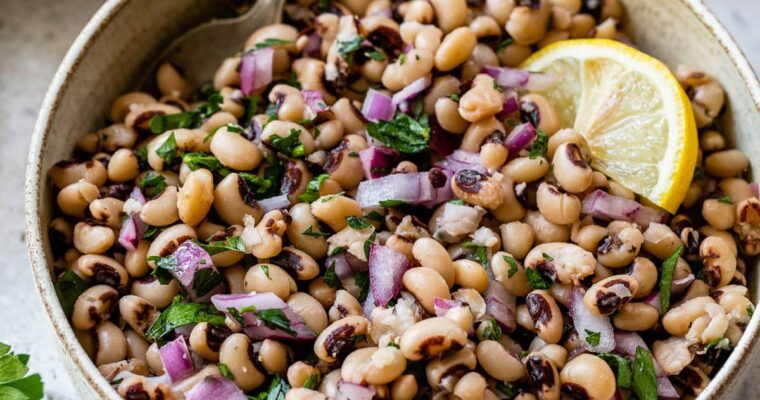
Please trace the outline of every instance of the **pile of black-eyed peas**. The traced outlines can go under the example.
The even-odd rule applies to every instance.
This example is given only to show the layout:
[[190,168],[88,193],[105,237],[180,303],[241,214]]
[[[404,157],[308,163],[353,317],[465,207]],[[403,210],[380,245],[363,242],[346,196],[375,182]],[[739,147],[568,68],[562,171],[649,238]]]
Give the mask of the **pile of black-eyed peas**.
[[[617,0],[371,0],[300,0],[287,3],[282,23],[256,30],[238,53],[224,61],[209,84],[191,89],[178,67],[165,62],[156,72],[157,93],[130,92],[114,100],[109,126],[83,136],[72,159],[58,163],[48,173],[57,192],[57,212],[49,227],[59,298],[80,342],[106,379],[127,399],[393,399],[542,399],[681,398],[699,395],[741,336],[755,309],[748,296],[745,257],[760,254],[760,203],[757,185],[746,180],[748,161],[741,151],[730,149],[716,122],[725,102],[723,89],[707,72],[681,68],[675,73],[690,98],[700,132],[698,165],[681,208],[672,216],[590,167],[584,136],[560,124],[557,110],[543,97],[522,88],[504,88],[483,67],[514,68],[536,50],[558,40],[595,37],[631,42],[618,28],[624,10]],[[589,213],[583,206],[593,198],[599,204],[625,204],[618,218]],[[531,134],[527,142],[513,137]]]

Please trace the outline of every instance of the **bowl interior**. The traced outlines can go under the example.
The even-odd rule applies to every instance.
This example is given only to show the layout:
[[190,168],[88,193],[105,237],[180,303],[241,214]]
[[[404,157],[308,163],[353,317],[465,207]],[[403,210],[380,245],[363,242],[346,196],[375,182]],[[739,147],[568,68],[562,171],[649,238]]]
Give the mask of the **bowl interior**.
[[[50,277],[53,261],[47,238],[47,227],[50,221],[53,203],[47,171],[57,161],[70,157],[77,139],[85,133],[105,126],[112,101],[120,94],[135,88],[141,76],[172,39],[212,16],[223,15],[224,11],[217,0],[193,0],[158,2],[150,0],[114,0],[106,3],[90,22],[72,47],[55,77],[40,113],[31,147],[27,178],[27,238],[36,280],[47,312],[67,355],[71,374],[82,393],[103,398],[116,396],[78,344],[57,300]],[[749,157],[753,168],[760,168],[760,154],[751,150],[758,148],[760,137],[754,134],[754,128],[760,126],[760,87],[751,69],[730,37],[699,0],[622,0],[626,6],[627,30],[642,49],[662,60],[672,68],[680,64],[696,66],[717,77],[727,93],[727,107],[721,118],[724,131],[731,141]],[[737,349],[701,398],[717,397],[737,381],[737,365],[744,363],[750,347],[757,337],[760,313],[756,314]],[[748,277],[752,301],[757,303],[758,283],[753,262]]]

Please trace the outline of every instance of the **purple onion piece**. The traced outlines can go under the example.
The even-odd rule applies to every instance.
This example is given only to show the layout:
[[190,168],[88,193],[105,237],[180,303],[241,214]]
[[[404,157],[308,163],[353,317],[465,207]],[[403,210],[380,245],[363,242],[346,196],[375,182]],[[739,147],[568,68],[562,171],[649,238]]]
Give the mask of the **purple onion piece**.
[[636,223],[645,228],[652,222],[661,223],[665,222],[667,215],[665,212],[644,206],[633,200],[627,199],[623,197],[611,195],[599,189],[597,189],[583,199],[582,206],[582,212],[597,218],[603,219],[608,221],[615,220],[623,220]]
[[653,292],[648,295],[648,296],[644,298],[642,302],[651,306],[657,309],[658,313],[662,314],[661,303],[661,297],[659,292]]
[[395,112],[395,106],[392,102],[391,97],[384,93],[371,88],[370,88],[367,93],[363,103],[361,112],[364,117],[371,122],[386,121],[393,119]]
[[505,143],[508,150],[509,158],[510,159],[516,158],[520,152],[531,144],[537,136],[537,132],[531,123],[524,123],[516,126],[507,136]]
[[321,48],[322,40],[320,35],[315,32],[308,36],[307,42],[303,50],[303,54],[311,58],[321,58]]
[[257,201],[265,213],[272,210],[277,210],[284,209],[290,206],[290,202],[287,194],[283,194],[276,196]]
[[[618,330],[614,334],[615,344],[614,351],[624,356],[633,361],[635,357],[636,350],[639,346],[649,351],[651,351],[639,334],[633,332]],[[658,395],[663,398],[679,398],[678,393],[662,369],[657,360],[653,358],[655,373],[657,379]]]
[[159,355],[165,370],[169,377],[172,383],[176,383],[186,378],[194,373],[194,369],[189,350],[186,344],[184,336],[180,336],[172,341],[167,343],[159,349]]
[[493,317],[506,332],[513,332],[516,327],[515,313],[516,309],[516,298],[498,281],[491,279],[488,287],[484,295],[486,306],[486,313]]
[[185,396],[185,400],[218,400],[222,399],[229,400],[247,400],[248,398],[232,380],[218,376],[205,376],[205,378],[190,389]]
[[430,138],[428,142],[429,147],[439,155],[442,157],[448,156],[458,149],[462,140],[462,135],[452,134],[440,126],[435,116],[429,116],[429,123],[431,128],[430,133]]
[[[177,266],[169,271],[179,282],[188,294],[190,298],[197,302],[207,302],[210,296],[223,291],[224,287],[221,277],[210,256],[205,250],[192,240],[187,240],[178,247],[171,256],[174,260]],[[196,282],[196,277],[201,270],[210,270],[213,272],[203,272],[205,279],[209,279],[209,275],[214,274],[219,276],[218,283],[212,287],[208,287],[205,282]],[[204,289],[202,293],[197,292],[198,289]]]
[[356,199],[362,207],[378,206],[382,200],[399,200],[407,203],[429,207],[439,204],[451,198],[450,187],[450,175],[439,169],[435,168],[429,172],[394,174],[380,178],[361,182],[357,190]]
[[398,162],[399,156],[399,152],[387,147],[382,147],[372,146],[359,152],[359,156],[365,176],[370,179],[376,179],[388,175]]
[[677,280],[673,280],[671,287],[671,293],[674,295],[679,295],[685,292],[694,281],[696,277],[692,274],[688,274],[688,275],[684,277]]
[[240,65],[240,87],[244,95],[248,96],[257,91],[264,88],[272,81],[273,73],[273,65],[274,49],[268,47],[247,53],[242,57]]
[[451,309],[463,306],[465,304],[461,301],[457,300],[444,299],[439,297],[434,297],[433,302],[434,310],[436,316],[440,317],[445,316],[446,312],[447,312]]
[[340,380],[338,383],[337,388],[336,400],[372,400],[375,394],[375,390],[368,388],[364,386]]
[[403,274],[412,266],[406,256],[388,247],[375,244],[371,244],[369,254],[369,278],[374,300],[377,306],[387,306],[390,301],[398,294],[401,288],[401,281]]
[[[244,330],[249,337],[256,340],[268,338],[281,340],[302,341],[312,340],[317,336],[308,327],[300,316],[278,297],[270,292],[256,293],[252,292],[245,294],[219,294],[211,297],[212,304],[220,311],[228,315],[230,307],[240,312],[244,320]],[[295,332],[295,336],[283,330],[268,327],[256,316],[255,311],[269,310],[270,309],[280,309],[287,318],[291,329]],[[253,307],[254,311],[241,312],[241,310]]]
[[509,89],[505,89],[504,94],[504,101],[502,110],[496,115],[496,118],[501,120],[506,118],[519,110],[519,106],[516,92]]
[[416,80],[402,89],[402,90],[396,93],[392,97],[392,104],[394,108],[400,104],[415,98],[418,95],[424,91],[431,83],[431,78],[428,74],[428,76],[423,77]]
[[307,118],[314,119],[321,113],[328,111],[329,109],[324,99],[321,91],[317,90],[302,90],[301,92],[303,100],[306,104],[308,111]]
[[[568,307],[582,346],[590,352],[599,353],[609,352],[615,348],[614,330],[608,316],[600,316],[593,313],[583,300],[583,296],[578,287],[574,287],[570,296]],[[588,343],[587,339],[591,332],[599,334],[599,342],[595,346]]]
[[546,90],[558,82],[558,78],[552,75],[540,73],[534,73],[519,69],[502,67],[485,66],[482,71],[490,76],[502,86],[508,88],[518,88],[532,90]]
[[452,153],[443,160],[436,163],[435,166],[455,173],[461,170],[468,169],[474,170],[483,174],[487,174],[488,172],[486,168],[481,164],[479,155],[480,154],[459,149]]

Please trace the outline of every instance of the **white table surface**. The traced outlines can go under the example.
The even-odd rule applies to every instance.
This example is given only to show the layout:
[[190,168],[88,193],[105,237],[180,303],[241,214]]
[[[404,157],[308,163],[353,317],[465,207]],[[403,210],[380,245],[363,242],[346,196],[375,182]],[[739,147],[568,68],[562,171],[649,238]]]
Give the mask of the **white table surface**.
[[[17,352],[31,353],[30,369],[43,375],[47,397],[51,399],[78,399],[69,380],[58,359],[56,341],[44,315],[33,285],[24,240],[23,203],[23,188],[26,154],[34,120],[48,85],[61,59],[77,34],[102,1],[96,0],[0,0],[0,109],[0,180],[4,185],[0,199],[0,253],[5,255],[0,267],[0,341],[11,344]],[[760,0],[707,0],[708,4],[737,40],[757,71],[760,68]],[[744,383],[735,398],[757,398],[759,385],[756,381]]]

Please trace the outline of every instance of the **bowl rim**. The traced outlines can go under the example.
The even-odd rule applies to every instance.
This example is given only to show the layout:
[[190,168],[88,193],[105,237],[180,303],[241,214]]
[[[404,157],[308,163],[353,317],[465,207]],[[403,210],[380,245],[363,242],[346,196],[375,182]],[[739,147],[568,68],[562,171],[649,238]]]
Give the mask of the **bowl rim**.
[[[54,75],[43,101],[34,127],[28,155],[25,182],[25,227],[27,247],[35,285],[46,315],[67,358],[77,369],[78,377],[72,377],[73,381],[82,383],[100,398],[120,398],[91,361],[77,339],[59,303],[49,271],[43,245],[40,206],[41,202],[40,193],[41,184],[45,181],[46,173],[41,170],[43,152],[52,127],[52,121],[56,114],[74,71],[89,53],[92,46],[106,27],[131,0],[107,0],[95,13],[74,41]],[[745,84],[756,107],[760,112],[760,82],[741,49],[722,24],[701,0],[678,0],[708,29],[728,55],[734,68]],[[760,313],[755,314],[748,325],[742,338],[717,374],[698,398],[699,400],[716,399],[727,389],[737,384],[737,368],[746,361],[760,337]],[[70,376],[75,372],[67,368]]]

